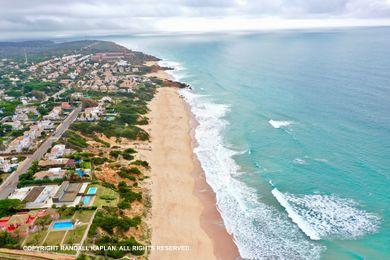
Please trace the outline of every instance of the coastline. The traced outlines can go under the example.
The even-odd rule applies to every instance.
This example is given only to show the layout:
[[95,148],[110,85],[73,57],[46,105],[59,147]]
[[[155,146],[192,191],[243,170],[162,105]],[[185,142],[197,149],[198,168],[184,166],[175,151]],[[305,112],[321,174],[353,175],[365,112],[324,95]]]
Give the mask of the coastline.
[[[151,251],[151,259],[240,259],[239,253],[231,235],[227,232],[220,214],[217,208],[215,194],[206,181],[204,173],[193,149],[196,145],[194,134],[197,123],[187,103],[181,96],[177,88],[161,88],[149,105],[151,110],[150,115],[151,122],[150,126],[152,151],[147,156],[152,168],[151,176],[152,211],[151,227],[152,231],[152,245],[187,245],[191,246],[191,251],[159,252]],[[173,77],[164,71],[158,71],[159,78],[166,79],[173,79]]]
[[[205,174],[195,153],[192,152],[192,159],[195,165],[195,168],[192,175],[195,180],[195,186],[194,193],[202,203],[203,209],[201,216],[201,226],[206,232],[213,242],[214,252],[216,259],[241,259],[237,246],[232,235],[228,233],[225,226],[220,212],[217,207],[216,195],[215,193],[207,182]],[[198,123],[191,111],[188,103],[183,100],[184,106],[186,107],[186,111],[189,116],[191,143],[192,151],[193,151],[197,144],[195,137],[195,130]]]

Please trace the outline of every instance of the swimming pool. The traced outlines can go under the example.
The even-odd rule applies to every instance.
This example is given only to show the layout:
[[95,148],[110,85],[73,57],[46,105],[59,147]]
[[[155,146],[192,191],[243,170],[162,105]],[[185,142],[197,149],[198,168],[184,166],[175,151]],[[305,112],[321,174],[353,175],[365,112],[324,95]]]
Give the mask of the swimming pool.
[[97,188],[95,187],[90,187],[87,192],[88,195],[92,195],[96,194]]
[[90,196],[87,196],[83,197],[83,205],[86,206],[90,203],[91,196],[90,198]]
[[74,225],[72,221],[62,221],[58,222],[55,222],[52,227],[53,230],[62,230],[73,229]]
[[75,171],[77,175],[80,175],[78,176],[82,177],[86,174],[80,169],[76,169]]

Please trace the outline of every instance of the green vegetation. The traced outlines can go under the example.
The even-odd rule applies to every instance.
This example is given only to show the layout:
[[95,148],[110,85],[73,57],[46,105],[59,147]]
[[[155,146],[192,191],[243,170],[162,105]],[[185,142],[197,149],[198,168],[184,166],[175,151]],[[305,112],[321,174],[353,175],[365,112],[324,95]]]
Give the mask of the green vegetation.
[[93,139],[94,141],[102,144],[106,147],[110,147],[110,144],[109,143],[102,140],[96,136],[93,136]]
[[70,245],[80,243],[82,239],[84,232],[86,231],[87,225],[83,225],[81,226],[77,226],[74,230],[68,231],[68,232],[65,238],[64,243],[66,245]]
[[11,116],[14,114],[16,107],[22,102],[18,101],[9,101],[1,100],[0,103],[0,118],[2,118],[7,116]]
[[66,205],[62,205],[59,209],[58,207],[58,213],[59,213],[61,218],[64,219],[72,217],[76,211],[76,208],[74,207],[66,207]]
[[100,165],[104,164],[107,160],[108,162],[108,159],[103,157],[92,157],[91,160],[92,164],[95,165]]
[[127,178],[133,181],[137,180],[136,179],[136,177],[130,174],[140,175],[141,173],[141,172],[138,168],[134,167],[128,168],[123,167],[119,170],[118,175],[123,178]]
[[52,219],[51,219],[50,215],[45,215],[45,216],[37,218],[35,222],[34,223],[34,224],[43,228],[43,227],[47,226],[51,223]]
[[101,133],[108,137],[123,137],[128,138],[132,140],[148,140],[149,136],[147,132],[140,128],[136,126],[132,126],[130,125],[126,127],[120,124],[116,124],[115,121],[100,121],[96,122],[76,122],[69,127],[73,130],[79,131],[84,135],[88,136],[88,133]]
[[122,152],[117,150],[111,150],[109,153],[110,156],[116,158],[114,159],[118,158],[118,156],[122,154]]
[[80,210],[76,212],[73,218],[73,219],[77,219],[84,223],[88,223],[90,220],[94,212],[94,210]]
[[24,94],[30,93],[34,91],[40,91],[48,95],[53,94],[61,89],[54,83],[52,82],[42,82],[35,80],[24,83],[24,84],[21,85]]
[[[112,51],[124,51],[128,49],[112,42],[105,41],[89,40],[72,41],[68,42],[56,43],[52,41],[48,41],[36,41],[14,42],[2,42],[0,45],[0,58],[13,58],[17,60],[24,61],[25,53],[28,53],[28,59],[36,63],[42,61],[46,60],[54,56],[68,55],[77,53],[81,53],[82,55],[99,52]],[[140,59],[141,61],[148,60],[157,60],[153,56],[143,54],[145,56],[137,55],[133,58],[132,65]]]
[[85,148],[88,146],[86,139],[85,139],[76,133],[76,132],[68,130],[68,131],[65,132],[64,137],[68,145],[69,146],[76,149]]
[[2,199],[4,200],[0,200],[0,218],[6,216],[8,216],[14,214],[18,211],[22,209],[24,205],[20,200],[16,199]]
[[[118,101],[107,108],[107,109],[118,114],[118,117],[111,121],[83,122],[77,122],[71,125],[71,130],[78,131],[84,135],[95,139],[95,133],[101,133],[108,137],[124,137],[133,140],[143,140],[141,141],[149,140],[149,134],[145,131],[137,126],[146,123],[144,114],[148,113],[147,102],[151,100],[155,91],[155,87],[152,85],[141,85],[134,94],[126,94],[116,97]],[[92,92],[91,96],[96,97],[100,97],[100,93]],[[125,152],[126,156],[129,161],[131,157],[129,152]]]
[[129,173],[140,175],[141,173],[141,172],[138,168],[134,167],[130,167],[132,168],[128,169]]
[[43,245],[47,245],[54,246],[56,245],[59,246],[66,232],[67,231],[50,231],[50,233],[47,237]]
[[92,233],[96,232],[97,227],[101,228],[109,234],[113,234],[114,232],[114,227],[116,230],[116,232],[122,233],[128,231],[129,228],[138,226],[141,222],[141,218],[139,217],[130,218],[125,216],[119,217],[117,215],[113,214],[112,215],[107,212],[103,213],[103,211],[98,211],[95,216],[92,226],[91,225],[90,232]]
[[43,240],[45,237],[48,231],[47,230],[43,230],[38,232],[30,233],[29,235],[26,239],[25,245],[27,246],[32,245],[37,246],[42,244]]
[[1,231],[0,234],[0,247],[12,248],[16,246],[19,242],[19,238],[12,235],[5,231]]
[[150,168],[149,163],[146,161],[141,160],[137,160],[131,163],[134,165],[139,165],[144,167],[148,169]]
[[91,169],[92,167],[91,162],[85,161],[84,161],[80,163],[80,167],[86,169]]
[[136,241],[136,240],[133,236],[129,239],[119,239],[115,237],[105,236],[95,242],[96,245],[101,246],[116,246],[117,248],[122,247],[126,249],[127,248],[130,250],[117,250],[101,251],[97,251],[98,254],[102,255],[106,255],[113,258],[120,258],[124,257],[127,253],[131,253],[133,255],[140,256],[144,254],[145,252],[144,248],[142,244]]
[[142,199],[142,193],[140,192],[133,192],[130,187],[127,186],[125,182],[124,183],[123,181],[118,184],[118,188],[120,196],[123,200],[130,202],[130,203],[136,200],[141,201]]
[[111,188],[109,188],[99,185],[93,185],[97,187],[97,193],[93,205],[97,207],[107,206],[111,207],[115,207],[117,204],[119,200],[119,195],[116,191]]
[[47,115],[48,115],[51,110],[56,106],[59,105],[56,103],[49,99],[47,102],[40,103],[38,107],[37,106],[37,110],[42,116]]
[[39,180],[35,179],[34,178],[34,174],[43,169],[38,165],[38,161],[34,161],[32,165],[28,170],[26,173],[20,175],[19,177],[19,181],[17,185],[18,189],[19,188],[32,185],[37,185],[55,183],[59,184],[60,183],[65,179],[61,178],[52,180],[48,178],[40,179]]
[[77,152],[75,153],[74,153],[68,156],[70,159],[81,160],[89,160],[93,155],[92,153],[84,152]]
[[125,216],[118,216],[116,208],[106,208],[99,210],[96,214],[88,234],[91,237],[96,237],[99,231],[97,230],[101,229],[105,234],[95,241],[95,244],[101,246],[107,245],[120,247],[121,246],[127,246],[132,249],[129,251],[116,250],[114,251],[98,252],[98,254],[106,254],[111,257],[115,258],[119,258],[125,256],[129,252],[134,255],[143,255],[145,251],[141,250],[137,251],[131,245],[138,246],[143,245],[138,242],[132,237],[129,239],[124,236],[124,233],[128,231],[132,227],[138,227],[141,223],[141,218],[139,217],[130,218]]

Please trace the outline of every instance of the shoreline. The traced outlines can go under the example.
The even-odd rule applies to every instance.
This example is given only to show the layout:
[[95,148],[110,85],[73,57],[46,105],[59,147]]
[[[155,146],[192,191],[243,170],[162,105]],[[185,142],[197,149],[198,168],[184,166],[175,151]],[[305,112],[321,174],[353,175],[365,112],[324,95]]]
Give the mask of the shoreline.
[[[190,241],[192,250],[186,253],[180,252],[167,253],[163,252],[151,252],[150,259],[194,259],[198,258],[207,259],[241,259],[232,235],[227,232],[216,204],[216,195],[205,179],[205,175],[198,159],[193,150],[196,146],[195,133],[197,122],[190,109],[189,105],[179,93],[179,89],[167,88],[159,88],[158,92],[150,104],[152,148],[149,159],[152,169],[151,177],[152,211],[151,225],[152,231],[152,245],[159,245],[172,243],[176,245],[180,242]],[[168,145],[164,144],[167,140],[178,143],[175,147],[181,149],[173,159],[178,161],[185,162],[186,166],[170,168],[168,172],[164,171],[164,167],[169,167],[169,157],[177,151]],[[159,78],[173,80],[173,77],[164,71],[158,71]],[[164,129],[179,129],[180,133],[175,136],[176,131],[168,131],[168,136],[164,136]],[[169,218],[175,220],[177,225],[181,223],[186,226],[173,225]],[[162,191],[164,188],[169,190],[167,195]],[[180,168],[185,169],[186,172],[176,171]],[[169,107],[174,108],[175,112],[169,111]],[[165,173],[172,176],[160,176]],[[167,213],[165,208],[171,208]],[[164,219],[163,214],[168,214]],[[171,195],[177,193],[175,197]]]
[[[216,259],[241,259],[237,246],[232,235],[228,233],[223,221],[220,211],[219,212],[215,193],[207,182],[205,174],[201,166],[201,164],[196,154],[192,152],[192,159],[195,165],[195,168],[192,175],[195,180],[195,186],[194,193],[201,202],[204,207],[201,216],[201,226],[212,240]],[[189,116],[191,143],[192,151],[197,145],[195,134],[196,127],[198,123],[195,117],[191,111],[190,105],[182,98],[186,111]]]

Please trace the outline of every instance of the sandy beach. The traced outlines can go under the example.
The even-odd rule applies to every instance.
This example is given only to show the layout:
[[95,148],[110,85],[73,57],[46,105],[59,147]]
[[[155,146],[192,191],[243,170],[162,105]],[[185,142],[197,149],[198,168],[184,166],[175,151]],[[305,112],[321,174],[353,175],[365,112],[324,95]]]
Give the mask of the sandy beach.
[[146,156],[152,168],[151,175],[152,215],[151,221],[152,235],[152,246],[184,246],[178,250],[156,250],[151,252],[151,259],[237,259],[239,255],[236,246],[224,227],[221,217],[215,206],[215,195],[205,181],[203,172],[196,157],[193,153],[193,140],[191,136],[191,132],[195,123],[192,118],[185,102],[180,96],[176,88],[160,88],[154,99],[150,102],[150,130],[152,151]]

